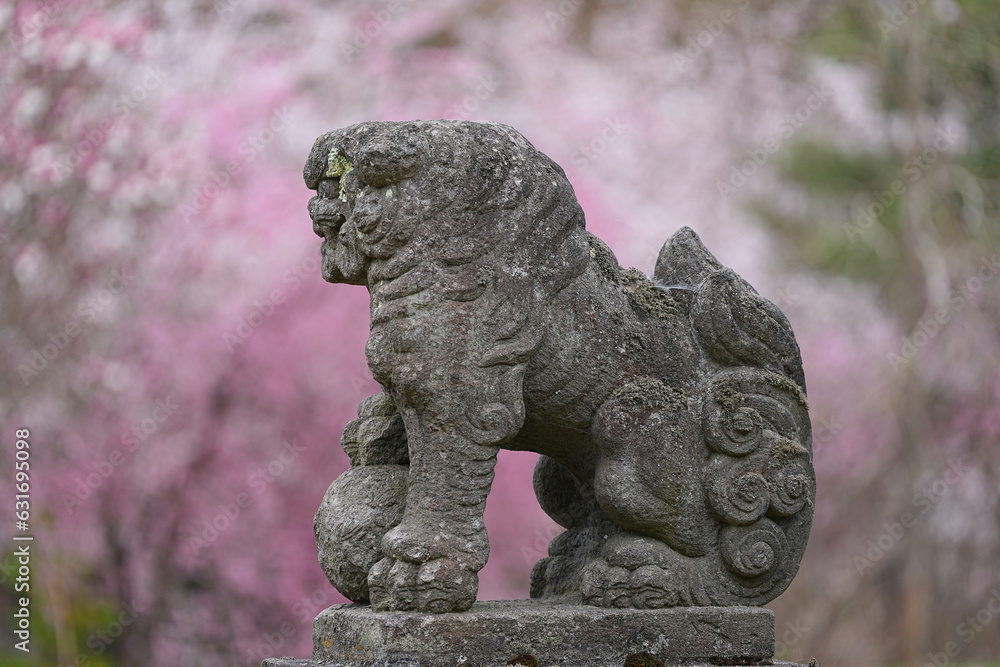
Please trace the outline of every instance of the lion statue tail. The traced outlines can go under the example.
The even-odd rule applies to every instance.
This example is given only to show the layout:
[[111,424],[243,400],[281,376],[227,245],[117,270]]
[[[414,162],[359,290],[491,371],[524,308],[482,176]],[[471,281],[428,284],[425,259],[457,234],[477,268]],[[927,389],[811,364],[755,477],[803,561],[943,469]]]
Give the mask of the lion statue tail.
[[700,344],[710,360],[710,370],[702,387],[702,428],[709,456],[703,470],[703,485],[719,528],[717,548],[700,562],[691,579],[691,597],[712,604],[765,604],[785,590],[798,570],[811,525],[815,494],[815,477],[812,464],[812,437],[800,351],[785,315],[732,270],[722,265],[705,247],[692,229],[685,227],[677,231],[660,250],[653,280],[686,295],[689,302],[688,313]]

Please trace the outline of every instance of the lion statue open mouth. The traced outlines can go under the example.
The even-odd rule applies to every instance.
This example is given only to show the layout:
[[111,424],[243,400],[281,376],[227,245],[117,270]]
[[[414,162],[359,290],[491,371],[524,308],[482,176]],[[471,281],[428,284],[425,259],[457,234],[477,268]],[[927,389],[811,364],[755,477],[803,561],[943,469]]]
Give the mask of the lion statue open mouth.
[[634,269],[622,270],[609,247],[585,230],[583,214],[563,170],[510,127],[489,122],[364,122],[318,138],[304,169],[305,182],[317,194],[308,205],[316,233],[322,237],[323,278],[367,287],[372,300],[367,362],[385,392],[365,400],[341,438],[353,465],[329,489],[315,520],[320,561],[331,582],[352,601],[370,602],[376,610],[463,611],[473,604],[489,547],[482,517],[499,448],[539,452],[533,485],[542,508],[564,528],[531,572],[531,597],[576,596],[587,604],[612,607],[764,604],[783,592],[798,569],[811,525],[815,488],[805,384],[798,347],[784,314],[710,254],[690,228],[679,229],[661,249],[652,279]]

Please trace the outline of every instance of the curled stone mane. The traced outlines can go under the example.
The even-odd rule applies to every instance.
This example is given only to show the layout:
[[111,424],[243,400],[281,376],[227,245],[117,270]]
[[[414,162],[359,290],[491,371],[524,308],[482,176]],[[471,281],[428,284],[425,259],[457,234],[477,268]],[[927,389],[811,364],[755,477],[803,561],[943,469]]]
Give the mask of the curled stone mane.
[[370,122],[326,134],[317,139],[304,171],[306,183],[313,188],[327,171],[331,152],[344,156],[367,184],[377,187],[406,179],[410,208],[371,250],[369,280],[394,280],[410,272],[434,273],[436,301],[478,301],[487,329],[482,339],[491,341],[477,362],[482,366],[523,363],[540,342],[544,328],[545,311],[550,299],[584,271],[591,258],[582,212],[563,169],[538,150],[511,127],[496,123],[465,123],[458,121],[428,121],[403,123]]

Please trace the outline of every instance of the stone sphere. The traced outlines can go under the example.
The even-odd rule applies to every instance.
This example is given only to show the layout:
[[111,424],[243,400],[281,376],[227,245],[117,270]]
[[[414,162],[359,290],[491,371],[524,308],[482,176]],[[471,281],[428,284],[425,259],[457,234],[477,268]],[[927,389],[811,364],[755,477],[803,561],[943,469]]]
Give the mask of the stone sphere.
[[380,547],[383,536],[402,521],[407,489],[408,467],[403,465],[374,465],[349,468],[330,485],[316,514],[314,524],[320,565],[334,587],[355,603],[369,602],[368,575],[370,568],[384,556]]

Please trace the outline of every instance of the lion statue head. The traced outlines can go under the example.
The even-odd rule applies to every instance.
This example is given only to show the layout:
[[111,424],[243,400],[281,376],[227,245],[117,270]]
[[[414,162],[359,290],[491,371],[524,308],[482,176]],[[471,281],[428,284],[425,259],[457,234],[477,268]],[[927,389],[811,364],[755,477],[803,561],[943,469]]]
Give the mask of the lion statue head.
[[490,336],[496,343],[481,361],[485,365],[521,362],[540,341],[543,310],[552,297],[585,269],[591,257],[583,214],[562,168],[536,149],[517,130],[503,124],[454,121],[411,121],[407,122],[366,122],[322,135],[315,142],[304,168],[305,183],[318,194],[308,202],[315,233],[322,237],[322,270],[325,281],[366,285],[377,300],[377,287],[405,275],[421,289],[433,283],[427,298],[436,302],[482,300],[482,310],[495,326]]

